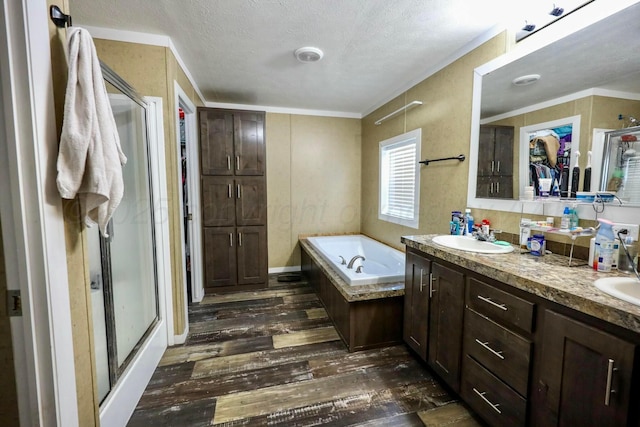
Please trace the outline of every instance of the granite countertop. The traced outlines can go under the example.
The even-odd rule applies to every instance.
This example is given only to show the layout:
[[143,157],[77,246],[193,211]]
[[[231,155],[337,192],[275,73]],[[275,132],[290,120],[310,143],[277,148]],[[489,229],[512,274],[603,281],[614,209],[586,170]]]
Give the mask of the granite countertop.
[[617,276],[630,277],[623,272],[600,273],[585,265],[569,267],[567,256],[549,255],[538,257],[522,252],[517,247],[513,252],[506,254],[481,254],[446,248],[432,242],[433,235],[402,236],[401,241],[407,246],[507,284],[516,288],[638,333],[640,333],[640,307],[613,297],[601,291],[594,286],[594,281],[600,278]]
[[299,243],[318,265],[347,301],[351,302],[402,296],[404,295],[404,282],[395,282],[378,284],[350,286],[336,271],[312,246],[305,237],[300,237]]

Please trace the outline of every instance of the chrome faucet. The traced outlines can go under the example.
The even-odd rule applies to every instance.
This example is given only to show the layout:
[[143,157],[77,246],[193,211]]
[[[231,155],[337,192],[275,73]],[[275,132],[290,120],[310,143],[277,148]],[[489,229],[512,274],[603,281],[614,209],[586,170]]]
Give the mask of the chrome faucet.
[[622,230],[618,231],[617,236],[626,255],[631,267],[632,267],[633,271],[640,282],[640,274],[636,265],[626,245],[625,240],[626,239],[622,238],[621,234],[627,234],[627,230]]
[[350,260],[347,266],[347,269],[352,269],[354,264],[357,259],[362,259],[362,261],[365,261],[365,257],[361,255],[356,255]]
[[341,263],[339,264],[343,265],[346,265],[346,261],[344,257],[340,255],[339,256],[340,260],[341,258]]

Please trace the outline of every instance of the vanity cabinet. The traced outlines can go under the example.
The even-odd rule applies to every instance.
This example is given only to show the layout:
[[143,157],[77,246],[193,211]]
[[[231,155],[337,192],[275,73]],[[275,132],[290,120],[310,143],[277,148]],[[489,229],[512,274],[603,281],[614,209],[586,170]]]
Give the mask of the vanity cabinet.
[[579,321],[547,309],[545,313],[539,373],[535,386],[534,425],[573,426],[616,426],[637,425],[638,374],[633,371],[637,356],[636,345],[621,338]]
[[473,409],[492,425],[501,426],[525,425],[527,413],[528,391],[533,345],[530,334],[534,324],[534,304],[475,278],[470,278],[467,287],[464,328],[461,395]]
[[434,261],[407,248],[406,264],[404,310],[403,339],[422,359],[427,362],[452,389],[458,392],[459,388],[464,291],[464,274]]
[[479,134],[478,159],[477,180],[476,197],[489,198],[513,198],[513,158],[514,136],[514,128],[509,126],[482,125]]
[[431,270],[431,260],[412,252],[408,248],[405,263],[405,287],[403,321],[403,338],[405,342],[411,348],[420,356],[422,360],[426,361],[427,357],[427,348],[429,309],[429,281]]

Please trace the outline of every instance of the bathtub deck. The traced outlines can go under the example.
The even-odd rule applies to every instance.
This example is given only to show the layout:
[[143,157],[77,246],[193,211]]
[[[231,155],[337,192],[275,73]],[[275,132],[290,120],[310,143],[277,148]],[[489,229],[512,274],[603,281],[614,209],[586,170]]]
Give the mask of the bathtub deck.
[[167,350],[128,425],[133,426],[288,426],[324,425],[411,426],[441,425],[470,418],[468,411],[454,400],[426,367],[402,345],[349,354],[339,339],[320,302],[306,282],[280,284],[272,276],[268,289],[205,297],[202,303],[189,307],[190,332],[186,343]]

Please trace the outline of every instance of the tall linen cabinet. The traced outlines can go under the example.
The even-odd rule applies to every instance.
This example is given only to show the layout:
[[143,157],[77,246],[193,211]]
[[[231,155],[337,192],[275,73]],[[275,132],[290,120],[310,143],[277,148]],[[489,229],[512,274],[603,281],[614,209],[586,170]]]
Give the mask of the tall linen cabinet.
[[232,291],[265,287],[267,283],[268,264],[267,259],[267,223],[265,145],[264,132],[265,112],[203,108],[198,110],[200,129],[200,139],[202,223],[205,293]]

